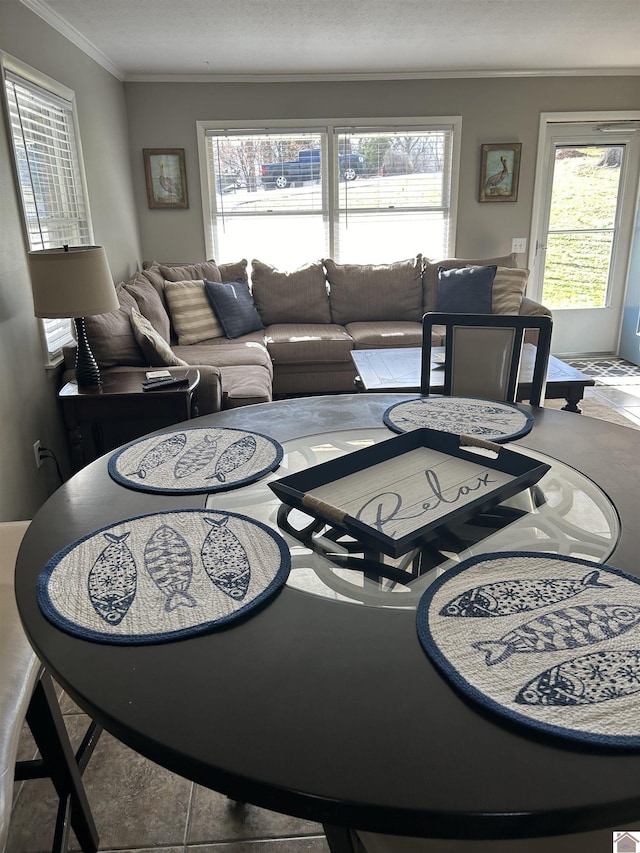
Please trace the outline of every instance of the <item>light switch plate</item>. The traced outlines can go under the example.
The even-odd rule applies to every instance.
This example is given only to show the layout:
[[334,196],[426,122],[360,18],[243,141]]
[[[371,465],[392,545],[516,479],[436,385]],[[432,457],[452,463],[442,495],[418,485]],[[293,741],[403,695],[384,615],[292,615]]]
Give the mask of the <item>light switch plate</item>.
[[512,253],[525,253],[527,249],[527,238],[512,238]]

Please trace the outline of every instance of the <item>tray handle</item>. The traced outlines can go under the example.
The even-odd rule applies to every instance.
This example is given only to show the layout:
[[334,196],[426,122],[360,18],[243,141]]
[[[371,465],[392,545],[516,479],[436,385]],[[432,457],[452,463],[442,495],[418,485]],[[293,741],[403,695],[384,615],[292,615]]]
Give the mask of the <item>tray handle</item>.
[[309,494],[305,494],[302,498],[302,504],[309,509],[330,521],[341,524],[347,515],[346,511],[342,510],[327,502],[321,500]]
[[464,434],[460,434],[460,447],[469,446],[475,446],[495,452],[498,455],[502,448],[501,445],[491,441],[474,436]]

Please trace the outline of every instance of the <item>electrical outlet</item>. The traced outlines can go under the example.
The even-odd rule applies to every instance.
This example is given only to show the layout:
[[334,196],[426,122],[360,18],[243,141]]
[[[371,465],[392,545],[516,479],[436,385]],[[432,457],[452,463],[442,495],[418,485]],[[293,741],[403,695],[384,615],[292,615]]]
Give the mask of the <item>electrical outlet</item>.
[[527,249],[527,238],[512,238],[512,253],[525,253]]
[[43,461],[40,454],[41,444],[40,440],[37,440],[33,445],[33,450],[35,458],[36,466],[38,468],[42,467]]

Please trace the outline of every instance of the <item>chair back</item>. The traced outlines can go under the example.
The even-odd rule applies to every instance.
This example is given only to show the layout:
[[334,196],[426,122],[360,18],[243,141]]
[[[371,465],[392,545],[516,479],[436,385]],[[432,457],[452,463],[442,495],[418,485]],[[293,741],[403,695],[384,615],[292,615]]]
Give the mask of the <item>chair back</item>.
[[462,314],[431,312],[424,315],[421,375],[421,394],[428,396],[430,392],[432,360],[432,328],[437,325],[445,327],[444,394],[513,402],[517,397],[520,366],[525,332],[529,329],[537,329],[538,335],[531,387],[528,397],[531,404],[538,406],[543,403],[551,341],[552,319],[547,316]]

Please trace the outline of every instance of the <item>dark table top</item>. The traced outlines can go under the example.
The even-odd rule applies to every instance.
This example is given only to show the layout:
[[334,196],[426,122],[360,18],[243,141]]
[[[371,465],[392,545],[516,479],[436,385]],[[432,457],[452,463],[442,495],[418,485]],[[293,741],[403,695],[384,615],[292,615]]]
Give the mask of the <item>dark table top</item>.
[[[104,456],[77,474],[53,495],[33,519],[19,554],[16,577],[18,606],[29,638],[40,656],[75,701],[124,743],[165,767],[238,800],[325,823],[389,833],[441,837],[496,838],[550,835],[621,824],[640,816],[640,754],[606,753],[550,739],[492,717],[458,695],[431,665],[416,639],[414,611],[367,607],[320,598],[286,586],[266,608],[228,630],[168,644],[124,647],[87,642],[58,630],[42,616],[35,598],[36,578],[50,556],[78,537],[127,517],[177,507],[203,507],[205,495],[161,496],[127,490],[109,479]],[[639,575],[640,517],[640,432],[574,414],[535,409],[535,427],[520,443],[573,465],[595,480],[615,503],[622,521],[621,539],[608,564]],[[254,429],[282,441],[319,432],[377,426],[385,409],[406,394],[362,394],[283,401],[242,408],[198,419],[197,424]]]

